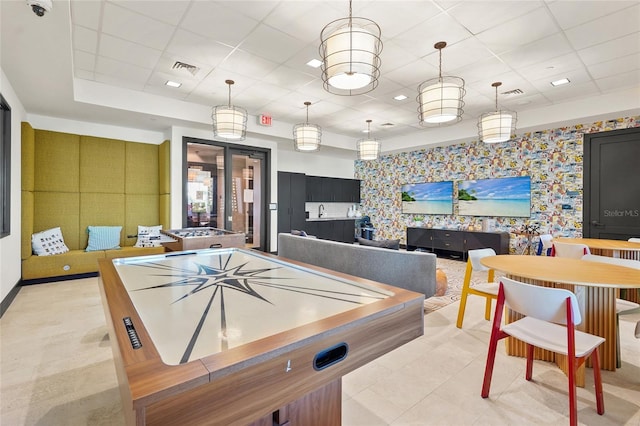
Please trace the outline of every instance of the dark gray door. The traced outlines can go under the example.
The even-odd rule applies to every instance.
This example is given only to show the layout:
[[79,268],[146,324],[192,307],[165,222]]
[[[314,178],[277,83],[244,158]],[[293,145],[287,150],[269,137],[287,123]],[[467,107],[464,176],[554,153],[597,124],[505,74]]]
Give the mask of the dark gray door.
[[584,135],[584,237],[625,240],[631,237],[640,237],[640,128],[635,128]]

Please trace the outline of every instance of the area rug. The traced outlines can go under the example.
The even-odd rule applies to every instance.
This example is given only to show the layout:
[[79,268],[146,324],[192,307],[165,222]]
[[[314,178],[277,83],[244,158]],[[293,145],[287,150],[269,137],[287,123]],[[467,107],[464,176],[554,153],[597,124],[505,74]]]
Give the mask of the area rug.
[[[424,306],[424,313],[427,314],[435,311],[456,301],[460,300],[463,282],[466,266],[466,262],[460,260],[456,260],[437,257],[436,267],[441,269],[446,273],[448,286],[444,296],[435,296],[425,299]],[[472,286],[486,279],[486,276],[480,272],[472,275],[471,286]]]

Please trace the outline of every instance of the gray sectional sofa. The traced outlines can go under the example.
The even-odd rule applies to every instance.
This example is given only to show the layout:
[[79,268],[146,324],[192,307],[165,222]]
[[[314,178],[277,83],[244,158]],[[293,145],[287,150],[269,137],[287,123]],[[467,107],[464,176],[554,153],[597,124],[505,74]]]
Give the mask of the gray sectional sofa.
[[344,273],[402,288],[424,294],[426,298],[433,296],[436,290],[436,255],[428,253],[400,251],[362,245],[345,243],[280,233],[278,237],[278,256],[306,263]]

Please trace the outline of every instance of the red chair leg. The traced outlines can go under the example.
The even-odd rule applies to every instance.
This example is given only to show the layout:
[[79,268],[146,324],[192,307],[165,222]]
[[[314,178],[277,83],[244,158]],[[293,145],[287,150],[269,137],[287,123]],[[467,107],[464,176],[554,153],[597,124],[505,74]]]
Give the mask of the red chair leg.
[[571,308],[571,302],[569,298],[567,298],[566,306],[567,312],[567,328],[568,346],[567,361],[568,371],[567,371],[569,386],[569,401],[570,423],[571,426],[577,426],[577,393],[575,380],[576,376],[577,365],[575,355],[575,326],[573,320]]
[[528,382],[532,379],[533,359],[534,351],[534,346],[529,344],[527,344],[527,358],[526,371],[526,375],[525,377]]
[[504,307],[504,292],[501,283],[500,285],[496,307],[493,320],[488,352],[481,394],[482,398],[487,398],[489,394],[497,347],[498,340],[499,340],[507,335],[505,333],[501,332],[500,327],[502,319],[502,314]]
[[602,381],[600,367],[598,349],[597,347],[591,354],[592,365],[594,376],[595,391],[597,406],[597,413],[600,415],[604,414],[604,405],[603,396]]

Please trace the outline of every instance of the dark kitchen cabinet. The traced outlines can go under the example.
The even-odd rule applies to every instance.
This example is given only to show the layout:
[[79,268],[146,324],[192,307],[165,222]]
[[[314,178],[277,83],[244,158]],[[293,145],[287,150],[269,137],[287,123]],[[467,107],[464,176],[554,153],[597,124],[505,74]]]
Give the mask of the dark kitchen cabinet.
[[309,224],[314,224],[309,229],[314,229],[316,238],[348,243],[353,243],[355,239],[355,220],[348,219],[346,220],[332,220],[310,221],[306,222]]
[[306,201],[311,202],[347,202],[360,203],[360,180],[352,179],[334,178],[314,176],[307,176],[306,179],[307,190],[306,195]]
[[299,230],[304,230],[306,224],[305,209],[306,183],[305,175],[301,173],[278,172],[278,232],[289,233],[292,229]]

